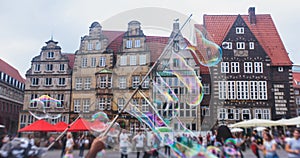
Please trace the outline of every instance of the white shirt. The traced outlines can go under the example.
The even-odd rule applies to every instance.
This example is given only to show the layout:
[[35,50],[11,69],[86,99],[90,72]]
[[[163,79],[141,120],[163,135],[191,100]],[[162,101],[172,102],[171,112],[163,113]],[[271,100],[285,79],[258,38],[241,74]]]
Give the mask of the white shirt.
[[68,139],[67,138],[66,147],[67,148],[71,148],[72,147],[74,143],[72,138]]
[[127,134],[125,134],[121,133],[120,136],[120,147],[127,147],[128,146],[128,142],[129,136],[128,138]]
[[137,143],[136,142],[136,147],[143,147],[144,145],[144,141],[145,137],[142,133],[141,135],[137,135],[133,138],[135,139]]

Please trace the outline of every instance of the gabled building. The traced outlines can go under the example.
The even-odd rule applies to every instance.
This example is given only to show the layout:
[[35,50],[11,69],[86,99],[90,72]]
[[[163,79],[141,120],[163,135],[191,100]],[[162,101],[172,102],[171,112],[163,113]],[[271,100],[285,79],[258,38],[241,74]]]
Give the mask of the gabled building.
[[300,72],[294,71],[293,74],[293,85],[294,91],[295,103],[297,116],[300,116]]
[[17,132],[19,113],[23,106],[24,96],[25,83],[25,79],[19,74],[18,70],[17,70],[6,62],[1,59],[0,60],[0,114],[1,112],[0,120],[0,124],[5,126],[6,127],[0,129],[0,134],[4,134],[1,132],[4,132],[12,135],[17,133]]
[[[69,123],[69,116],[71,101],[71,90],[72,80],[71,76],[74,63],[74,54],[62,53],[61,48],[56,41],[52,40],[47,41],[45,46],[42,47],[40,54],[32,59],[30,69],[26,73],[26,78],[24,100],[24,105],[22,110],[19,116],[19,129],[24,127],[32,123],[39,117],[44,117],[51,123],[56,123],[60,121],[67,123]],[[30,101],[43,95],[47,95],[60,101],[61,102],[54,105],[54,103],[46,102],[42,105],[35,102]],[[47,114],[51,114],[51,116],[61,116],[57,118],[51,117],[46,117]]]
[[270,14],[255,14],[255,8],[251,7],[248,11],[249,15],[203,15],[203,25],[196,25],[197,29],[205,28],[207,32],[207,37],[211,36],[211,40],[221,47],[223,51],[222,61],[217,65],[210,68],[210,72],[212,91],[210,105],[216,107],[215,111],[211,111],[211,117],[218,118],[219,123],[228,123],[255,118],[266,119],[279,119],[283,117],[289,118],[295,115],[292,81],[292,63],[288,56],[288,54],[278,33]]

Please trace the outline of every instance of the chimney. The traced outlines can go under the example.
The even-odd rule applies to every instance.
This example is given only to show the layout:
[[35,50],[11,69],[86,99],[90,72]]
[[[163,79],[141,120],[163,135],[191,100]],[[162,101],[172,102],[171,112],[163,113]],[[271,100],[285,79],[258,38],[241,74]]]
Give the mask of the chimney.
[[256,23],[256,22],[255,7],[250,7],[248,10],[248,17],[250,24],[255,25]]

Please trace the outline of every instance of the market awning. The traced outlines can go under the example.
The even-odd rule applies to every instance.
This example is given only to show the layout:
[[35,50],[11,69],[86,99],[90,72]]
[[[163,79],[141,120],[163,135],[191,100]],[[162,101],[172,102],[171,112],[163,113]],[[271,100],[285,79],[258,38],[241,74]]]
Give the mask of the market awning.
[[64,122],[62,122],[62,121],[57,123],[53,126],[55,127],[57,132],[61,132],[65,130],[68,126],[68,124]]
[[55,126],[42,119],[43,120],[38,120],[27,126],[19,130],[19,132],[52,132],[56,131],[56,130]]
[[90,127],[89,129],[89,122],[81,118],[77,119],[74,123],[73,121],[70,125],[70,128],[67,130],[71,132],[84,131],[89,131]]

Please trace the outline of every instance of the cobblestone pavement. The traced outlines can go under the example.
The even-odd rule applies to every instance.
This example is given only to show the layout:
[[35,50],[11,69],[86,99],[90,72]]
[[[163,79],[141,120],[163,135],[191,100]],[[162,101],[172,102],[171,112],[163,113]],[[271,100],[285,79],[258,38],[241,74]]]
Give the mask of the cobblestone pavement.
[[[120,158],[120,153],[116,151],[114,151],[106,150],[105,153],[102,158]],[[60,156],[61,151],[59,150],[51,150],[50,152],[49,150],[44,158],[59,158]],[[255,158],[255,157],[251,150],[247,149],[243,154],[245,158]],[[280,158],[284,158],[287,157],[287,153],[282,149],[278,149],[277,152]],[[79,155],[79,150],[74,150],[74,158],[79,158],[78,153]],[[128,158],[136,158],[136,153],[130,153],[128,156]],[[86,154],[88,150],[85,150],[84,153]],[[142,155],[144,154],[141,154],[140,158],[142,158]],[[160,156],[160,158],[164,157],[162,156]],[[261,152],[261,156],[262,158],[262,154]]]

